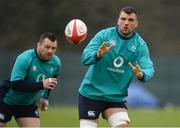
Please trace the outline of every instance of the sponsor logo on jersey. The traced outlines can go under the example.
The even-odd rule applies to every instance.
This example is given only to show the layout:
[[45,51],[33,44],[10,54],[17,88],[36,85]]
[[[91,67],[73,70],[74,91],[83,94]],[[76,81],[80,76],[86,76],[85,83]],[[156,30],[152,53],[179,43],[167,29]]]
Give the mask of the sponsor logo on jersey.
[[36,71],[37,69],[36,65],[35,67],[34,65],[32,68],[33,71]]
[[126,71],[119,69],[107,67],[109,68],[106,69],[112,72],[120,73],[124,73]]
[[110,45],[116,45],[116,41],[112,39],[109,41]]
[[50,72],[53,73],[54,72],[54,68],[50,68]]
[[5,119],[5,115],[1,113],[0,114],[0,119],[3,120]]
[[88,116],[91,117],[95,117],[95,111],[88,111]]
[[118,57],[113,61],[113,65],[117,68],[121,67],[123,65],[124,61],[123,57],[120,56]]
[[39,113],[36,109],[35,114],[38,118],[39,114]]
[[123,73],[126,71],[119,69],[124,63],[124,60],[122,56],[118,56],[118,57],[114,59],[113,64],[113,65],[115,68],[109,67],[106,69],[112,72]]
[[130,49],[130,51],[135,52],[136,50],[136,46],[133,45]]
[[37,77],[36,82],[40,82],[44,80],[45,80],[45,75],[43,74],[39,74]]

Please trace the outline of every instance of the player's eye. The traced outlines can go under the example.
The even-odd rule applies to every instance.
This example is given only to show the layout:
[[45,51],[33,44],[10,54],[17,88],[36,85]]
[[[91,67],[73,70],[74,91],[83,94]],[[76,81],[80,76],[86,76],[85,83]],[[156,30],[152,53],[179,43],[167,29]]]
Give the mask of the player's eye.
[[52,50],[56,50],[56,47],[52,47]]
[[49,49],[50,47],[51,46],[45,45],[44,48]]
[[132,18],[129,19],[130,22],[134,22],[135,20]]
[[127,18],[121,17],[121,21],[125,21],[126,19]]

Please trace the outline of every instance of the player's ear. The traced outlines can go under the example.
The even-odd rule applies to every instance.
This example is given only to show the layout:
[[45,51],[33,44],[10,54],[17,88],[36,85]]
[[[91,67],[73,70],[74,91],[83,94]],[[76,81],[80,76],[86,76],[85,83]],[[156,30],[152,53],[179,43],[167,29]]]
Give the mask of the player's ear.
[[139,25],[139,24],[138,20],[136,20],[135,27],[136,29]]
[[37,44],[37,47],[41,45],[41,43],[39,41]]
[[117,21],[117,25],[120,26],[120,16],[119,16]]

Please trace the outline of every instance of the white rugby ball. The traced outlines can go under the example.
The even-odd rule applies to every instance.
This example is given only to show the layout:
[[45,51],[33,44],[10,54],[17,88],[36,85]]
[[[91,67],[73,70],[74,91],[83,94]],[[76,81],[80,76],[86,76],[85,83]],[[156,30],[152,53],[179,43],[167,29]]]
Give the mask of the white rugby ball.
[[87,33],[87,27],[86,25],[82,20],[78,19],[74,19],[72,20],[66,25],[65,30],[65,35],[67,40],[74,44],[78,44],[83,41],[86,37]]

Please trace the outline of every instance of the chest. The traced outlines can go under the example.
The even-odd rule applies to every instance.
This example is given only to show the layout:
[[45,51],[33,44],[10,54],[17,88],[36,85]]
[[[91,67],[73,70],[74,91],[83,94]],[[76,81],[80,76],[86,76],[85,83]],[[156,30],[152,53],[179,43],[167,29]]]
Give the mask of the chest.
[[41,81],[46,78],[55,76],[58,70],[58,68],[57,64],[53,62],[49,62],[47,63],[36,60],[34,60],[29,67],[29,71],[27,72],[26,79],[36,81],[38,82]]
[[137,60],[139,52],[138,53],[139,49],[138,51],[139,46],[137,41],[132,39],[130,40],[123,40],[116,37],[113,37],[107,41],[114,44],[115,44],[115,45],[106,56],[107,56],[108,59],[116,60],[114,59],[119,58],[123,59],[123,61],[128,63],[129,62],[133,62]]

